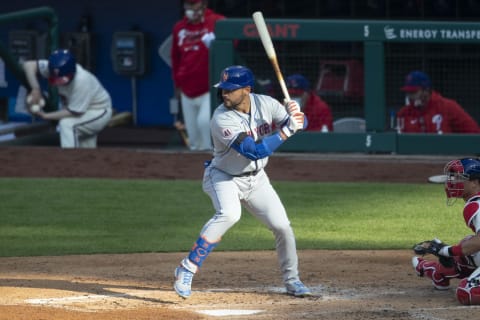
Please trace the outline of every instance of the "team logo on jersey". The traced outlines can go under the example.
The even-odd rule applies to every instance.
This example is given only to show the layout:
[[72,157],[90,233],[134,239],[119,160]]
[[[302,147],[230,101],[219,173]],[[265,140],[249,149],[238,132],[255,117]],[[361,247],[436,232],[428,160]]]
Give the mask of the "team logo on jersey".
[[232,134],[231,130],[227,128],[228,129],[224,129],[223,131],[223,135],[224,137],[228,137],[232,135]]

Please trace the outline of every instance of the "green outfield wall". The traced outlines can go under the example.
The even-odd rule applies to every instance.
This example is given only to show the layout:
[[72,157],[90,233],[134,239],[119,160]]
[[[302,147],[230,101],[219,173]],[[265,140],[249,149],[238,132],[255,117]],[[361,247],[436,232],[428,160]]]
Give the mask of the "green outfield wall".
[[[363,112],[366,123],[366,133],[332,133],[301,132],[290,139],[282,146],[281,151],[310,152],[350,152],[416,154],[480,154],[480,135],[450,134],[439,135],[433,134],[399,134],[388,125],[389,107],[386,102],[385,59],[385,48],[387,44],[404,43],[415,43],[480,45],[480,23],[404,21],[335,20],[310,20],[266,19],[267,23],[278,55],[286,56],[290,53],[281,51],[281,42],[310,41],[326,41],[350,43],[359,42],[363,44],[364,87]],[[210,81],[212,85],[218,81],[217,77],[226,66],[238,63],[236,56],[236,47],[240,41],[260,41],[252,19],[227,19],[216,23],[216,39],[212,45],[210,55]],[[212,107],[217,107],[217,101],[212,98]],[[212,96],[216,96],[216,90],[212,89]]]

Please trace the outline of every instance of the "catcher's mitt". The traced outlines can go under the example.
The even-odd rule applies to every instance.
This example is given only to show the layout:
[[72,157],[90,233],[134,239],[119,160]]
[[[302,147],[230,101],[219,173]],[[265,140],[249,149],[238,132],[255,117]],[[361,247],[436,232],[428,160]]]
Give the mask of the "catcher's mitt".
[[447,257],[439,255],[440,249],[448,245],[437,239],[425,241],[416,244],[412,247],[415,254],[420,255],[432,254],[438,257],[441,264],[445,267],[454,267],[454,259],[451,257]]
[[418,243],[413,246],[413,250],[417,255],[421,255],[432,254],[438,256],[438,254],[439,250],[445,246],[447,245],[443,243],[443,242],[437,239],[432,239],[434,240],[421,241],[423,242]]

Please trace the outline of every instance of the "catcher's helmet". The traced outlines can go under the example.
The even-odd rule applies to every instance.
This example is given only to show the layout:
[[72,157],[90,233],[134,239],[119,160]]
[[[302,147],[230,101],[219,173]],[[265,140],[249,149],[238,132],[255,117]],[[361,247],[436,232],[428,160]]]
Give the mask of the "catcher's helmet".
[[218,83],[214,85],[214,87],[227,90],[234,90],[250,86],[253,91],[253,89],[255,80],[252,71],[246,67],[237,65],[231,66],[224,69],[221,74],[220,79]]
[[444,173],[446,177],[445,185],[445,189],[447,197],[447,204],[453,204],[455,198],[462,198],[464,189],[464,182],[470,180],[476,179],[480,179],[480,159],[468,158],[464,158],[462,159],[454,160],[447,163],[444,169]]
[[64,85],[70,82],[73,78],[75,74],[76,70],[76,61],[73,55],[67,50],[63,49],[59,49],[54,51],[49,58],[49,83],[52,85]]

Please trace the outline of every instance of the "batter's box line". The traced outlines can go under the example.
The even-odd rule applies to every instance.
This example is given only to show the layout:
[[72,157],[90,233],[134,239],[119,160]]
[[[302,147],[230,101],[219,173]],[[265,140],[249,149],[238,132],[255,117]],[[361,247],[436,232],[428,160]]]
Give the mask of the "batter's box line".
[[[113,298],[126,298],[133,297],[144,298],[148,296],[157,295],[159,291],[157,290],[136,290],[136,291],[121,293],[116,293],[97,295],[99,294],[90,294],[78,296],[73,296],[54,298],[38,298],[26,299],[25,302],[30,304],[45,305],[67,303],[72,303],[89,301]],[[161,290],[162,292],[165,290]]]
[[26,299],[25,302],[31,304],[45,305],[63,303],[71,303],[88,301],[93,300],[99,300],[109,298],[119,298],[124,297],[130,295],[127,293],[117,293],[119,294],[97,295],[90,295],[74,296],[55,298],[40,298]]

